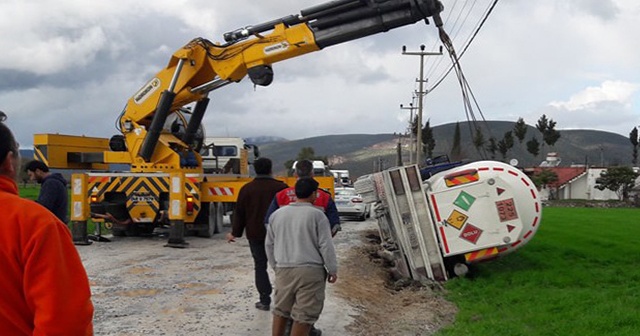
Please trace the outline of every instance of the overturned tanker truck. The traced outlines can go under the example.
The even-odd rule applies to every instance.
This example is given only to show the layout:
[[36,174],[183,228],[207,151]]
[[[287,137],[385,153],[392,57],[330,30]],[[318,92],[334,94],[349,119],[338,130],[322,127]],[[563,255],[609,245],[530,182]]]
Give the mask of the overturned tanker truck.
[[394,168],[361,177],[353,185],[365,202],[374,203],[375,214],[378,224],[384,255],[393,262],[396,275],[420,281],[426,280],[445,281],[454,276],[462,276],[467,273],[469,265],[508,254],[523,246],[531,240],[540,225],[541,215],[541,204],[537,189],[528,176],[515,167],[497,161],[479,161],[471,163],[445,163],[420,169],[415,165]]

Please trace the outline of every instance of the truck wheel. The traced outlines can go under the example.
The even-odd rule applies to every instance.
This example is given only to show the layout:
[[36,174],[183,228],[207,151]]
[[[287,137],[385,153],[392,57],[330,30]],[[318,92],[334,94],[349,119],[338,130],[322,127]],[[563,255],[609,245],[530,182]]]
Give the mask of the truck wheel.
[[197,236],[207,238],[211,238],[214,234],[222,232],[223,210],[222,203],[217,202],[213,202],[209,204],[207,223],[208,224],[206,229],[198,230]]
[[126,236],[131,237],[136,237],[140,236],[141,231],[139,226],[136,224],[128,224],[126,230],[125,229]]
[[210,206],[209,227],[213,229],[213,234],[221,233],[223,229],[224,211],[224,207],[222,203],[218,202],[210,203]]

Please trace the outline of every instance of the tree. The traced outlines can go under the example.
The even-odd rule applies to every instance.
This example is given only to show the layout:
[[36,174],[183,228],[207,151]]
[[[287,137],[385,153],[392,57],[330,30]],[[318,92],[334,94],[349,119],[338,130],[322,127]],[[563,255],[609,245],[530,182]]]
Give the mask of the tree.
[[315,156],[315,150],[311,147],[304,147],[300,149],[300,150],[295,160],[288,160],[283,164],[287,170],[291,169],[295,161],[308,160],[314,161],[315,160],[319,160],[323,161],[327,166],[329,161],[327,156]]
[[538,131],[542,134],[544,134],[547,130],[549,121],[545,114],[543,114],[539,119],[537,122],[536,127]]
[[634,166],[637,164],[638,152],[639,139],[638,136],[638,130],[635,126],[630,133],[629,136],[630,141],[633,146],[632,157],[633,157],[632,162]]
[[502,139],[497,143],[497,146],[498,150],[502,156],[503,160],[505,160],[508,152],[513,146],[514,145],[514,141],[512,133],[512,131],[506,131]]
[[[545,188],[549,185],[553,183],[558,181],[558,177],[557,173],[549,169],[544,168],[533,176],[532,180],[538,188]],[[556,191],[555,189],[550,193],[549,197],[551,200],[555,198]]]
[[315,158],[315,150],[311,147],[302,147],[300,151],[297,156],[297,160],[299,161],[302,160],[314,160]]
[[543,144],[547,143],[546,144],[552,147],[558,141],[561,136],[559,131],[555,130],[556,122],[551,119],[548,119],[544,113],[537,122],[536,127],[542,136]]
[[487,151],[490,153],[491,153],[491,159],[495,159],[495,155],[497,150],[498,150],[497,141],[495,138],[496,137],[490,137],[488,141],[487,147]]
[[623,166],[609,167],[606,171],[601,172],[600,177],[596,179],[596,183],[595,188],[599,190],[609,189],[609,190],[615,191],[621,201],[628,200],[629,192],[635,185],[635,181],[638,176],[631,167]]
[[418,120],[418,116],[416,115],[410,123],[410,126],[409,124],[411,134],[413,134],[414,138],[417,138]]
[[554,146],[561,136],[559,131],[555,130],[555,128],[556,122],[550,119],[546,130],[543,134],[543,139],[546,144],[552,147]]
[[424,153],[425,153],[427,158],[428,158],[432,157],[433,151],[435,147],[436,143],[434,137],[432,128],[430,126],[430,120],[427,120],[424,127],[422,130],[421,139],[424,145],[423,148]]
[[483,148],[486,142],[486,141],[483,134],[481,129],[477,128],[475,133],[473,137],[473,144],[480,156],[484,158],[486,154],[486,152],[484,156],[483,153]]
[[527,151],[533,155],[535,157],[537,157],[540,153],[540,144],[536,138],[534,137],[533,137],[526,143],[527,149]]
[[454,131],[453,142],[450,154],[450,157],[452,161],[459,161],[462,159],[463,153],[462,155],[461,140],[461,135],[459,122],[456,122],[455,130]]
[[519,118],[515,124],[514,129],[513,131],[516,138],[518,139],[520,144],[524,141],[528,128],[526,124],[523,119],[524,118]]

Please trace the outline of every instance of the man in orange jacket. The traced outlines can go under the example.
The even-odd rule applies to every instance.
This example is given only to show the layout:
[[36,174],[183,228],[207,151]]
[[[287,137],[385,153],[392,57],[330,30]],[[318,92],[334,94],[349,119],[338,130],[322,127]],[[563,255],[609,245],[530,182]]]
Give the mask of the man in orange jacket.
[[0,329],[2,335],[93,335],[92,321],[94,309],[92,304],[88,277],[73,242],[68,228],[58,218],[45,208],[33,201],[19,198],[16,181],[20,168],[20,159],[17,142],[9,129],[3,122],[7,117],[0,111],[0,207],[2,215],[0,219],[0,264],[2,268],[0,279]]

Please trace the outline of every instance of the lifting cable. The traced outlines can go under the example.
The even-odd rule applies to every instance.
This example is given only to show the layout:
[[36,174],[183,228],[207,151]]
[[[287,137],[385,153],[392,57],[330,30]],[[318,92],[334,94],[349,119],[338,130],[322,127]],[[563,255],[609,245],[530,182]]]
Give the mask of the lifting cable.
[[[475,135],[481,132],[481,128],[474,111],[474,104],[488,133],[489,139],[494,138],[479,105],[463,72],[459,60],[466,51],[473,40],[499,0],[495,0],[478,26],[458,57],[451,39],[442,26],[438,27],[439,35],[441,41],[447,50],[452,62],[448,70],[427,92],[434,90],[446,77],[452,70],[455,70],[456,76],[461,89],[466,118],[469,123],[469,129],[471,141],[475,144]],[[485,146],[477,147],[476,148],[483,159],[487,158]]]

